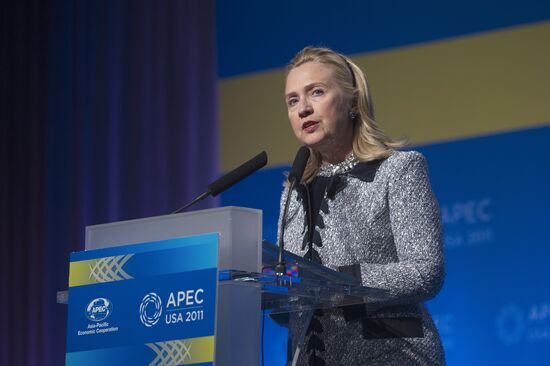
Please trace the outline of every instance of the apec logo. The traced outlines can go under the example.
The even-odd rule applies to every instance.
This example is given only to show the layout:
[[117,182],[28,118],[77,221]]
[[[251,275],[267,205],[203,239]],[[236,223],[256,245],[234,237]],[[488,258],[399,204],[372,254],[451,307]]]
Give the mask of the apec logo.
[[441,211],[442,219],[444,224],[451,225],[459,224],[466,225],[483,224],[490,223],[493,218],[492,202],[490,198],[486,197],[478,200],[473,199],[463,202],[455,202],[451,205],[441,205]]
[[91,321],[98,322],[102,321],[108,318],[112,312],[113,307],[112,303],[109,299],[105,298],[95,298],[87,305],[85,313],[87,318]]
[[[195,322],[199,322],[205,319],[204,303],[205,299],[204,297],[205,293],[204,289],[198,288],[199,289],[183,290],[170,293],[166,302],[164,322],[166,325],[180,323]],[[160,296],[154,292],[150,292],[144,296],[140,304],[139,311],[140,320],[143,325],[147,327],[152,327],[158,323],[163,313],[163,302]]]
[[536,343],[547,342],[550,338],[550,302],[544,302],[542,303],[534,303],[524,306],[520,306],[516,304],[509,304],[502,307],[497,315],[495,323],[496,327],[496,333],[501,342],[508,346],[514,345],[520,343]]
[[147,327],[151,327],[157,323],[161,316],[162,312],[162,300],[156,293],[152,292],[145,295],[140,305],[139,312],[141,323]]

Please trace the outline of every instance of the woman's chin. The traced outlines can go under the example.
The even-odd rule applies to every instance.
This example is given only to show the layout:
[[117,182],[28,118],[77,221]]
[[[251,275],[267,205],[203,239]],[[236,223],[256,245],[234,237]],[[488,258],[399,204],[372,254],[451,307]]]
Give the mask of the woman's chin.
[[299,139],[301,143],[311,148],[315,148],[320,146],[321,144],[322,146],[325,139],[324,136],[320,136],[316,134],[309,134],[305,136],[303,136]]

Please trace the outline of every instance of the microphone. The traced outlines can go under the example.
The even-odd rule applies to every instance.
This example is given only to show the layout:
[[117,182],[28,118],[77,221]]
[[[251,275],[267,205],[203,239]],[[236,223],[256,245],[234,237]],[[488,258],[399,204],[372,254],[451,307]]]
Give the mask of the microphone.
[[267,164],[267,153],[263,150],[262,152],[238,167],[218,179],[207,186],[207,191],[202,194],[189,203],[172,212],[172,214],[178,213],[182,211],[209,196],[209,195],[216,196],[230,187],[263,167]]
[[286,217],[292,191],[294,188],[295,184],[300,183],[308,160],[310,155],[310,149],[303,145],[298,151],[295,158],[290,172],[288,178],[290,184],[284,207],[281,225],[281,231],[279,239],[279,243],[278,262],[275,268],[275,273],[279,276],[285,275],[286,265],[283,259],[284,241],[284,234]]
[[308,147],[302,146],[298,151],[295,158],[288,177],[289,182],[292,183],[299,182],[302,177],[308,160],[310,155],[310,151]]

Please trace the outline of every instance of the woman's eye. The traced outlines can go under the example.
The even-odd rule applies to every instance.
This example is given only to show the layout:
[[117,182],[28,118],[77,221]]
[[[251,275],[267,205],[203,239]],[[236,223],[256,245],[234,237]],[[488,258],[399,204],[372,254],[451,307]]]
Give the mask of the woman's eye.
[[315,89],[312,91],[312,95],[317,96],[323,95],[324,94],[324,90],[322,89]]
[[296,98],[292,98],[288,100],[287,99],[287,104],[290,108],[291,107],[297,104],[298,100]]

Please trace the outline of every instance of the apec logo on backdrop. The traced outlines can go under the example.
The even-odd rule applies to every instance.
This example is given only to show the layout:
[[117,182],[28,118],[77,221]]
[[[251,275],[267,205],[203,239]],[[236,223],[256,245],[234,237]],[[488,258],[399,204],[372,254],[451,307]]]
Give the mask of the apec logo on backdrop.
[[164,324],[169,325],[193,322],[204,320],[204,300],[205,292],[202,287],[197,289],[173,291],[168,295],[165,308],[162,307],[163,302],[160,296],[156,292],[151,292],[145,295],[140,304],[139,313],[141,323],[148,328],[154,326],[159,322],[164,312]]
[[113,307],[112,303],[109,299],[105,298],[96,298],[91,301],[86,308],[85,314],[87,318],[91,321],[97,322],[102,321],[106,319],[110,316]]
[[442,216],[444,224],[464,224],[468,225],[482,223],[487,223],[491,221],[493,216],[491,210],[491,199],[486,197],[478,200],[473,200],[454,202],[450,205],[446,206],[442,206]]
[[156,293],[152,292],[145,295],[141,303],[139,312],[140,316],[140,322],[147,327],[151,327],[154,325],[156,325],[162,314],[162,301],[160,297]]
[[444,241],[447,248],[468,247],[474,247],[492,243],[495,239],[495,231],[492,223],[494,215],[493,212],[493,200],[487,196],[479,199],[473,199],[465,201],[457,201],[450,204],[441,206],[441,211],[443,223],[445,227],[445,236]]
[[497,314],[495,321],[495,327],[497,338],[505,345],[510,346],[524,342],[529,343],[550,342],[550,302],[544,302],[542,303],[536,303],[525,306],[521,306],[516,304],[509,304],[501,307]]
[[105,297],[99,297],[91,300],[86,306],[84,310],[84,315],[90,322],[83,328],[77,330],[77,336],[86,336],[118,332],[120,328],[106,321],[113,313],[113,305],[112,301]]

